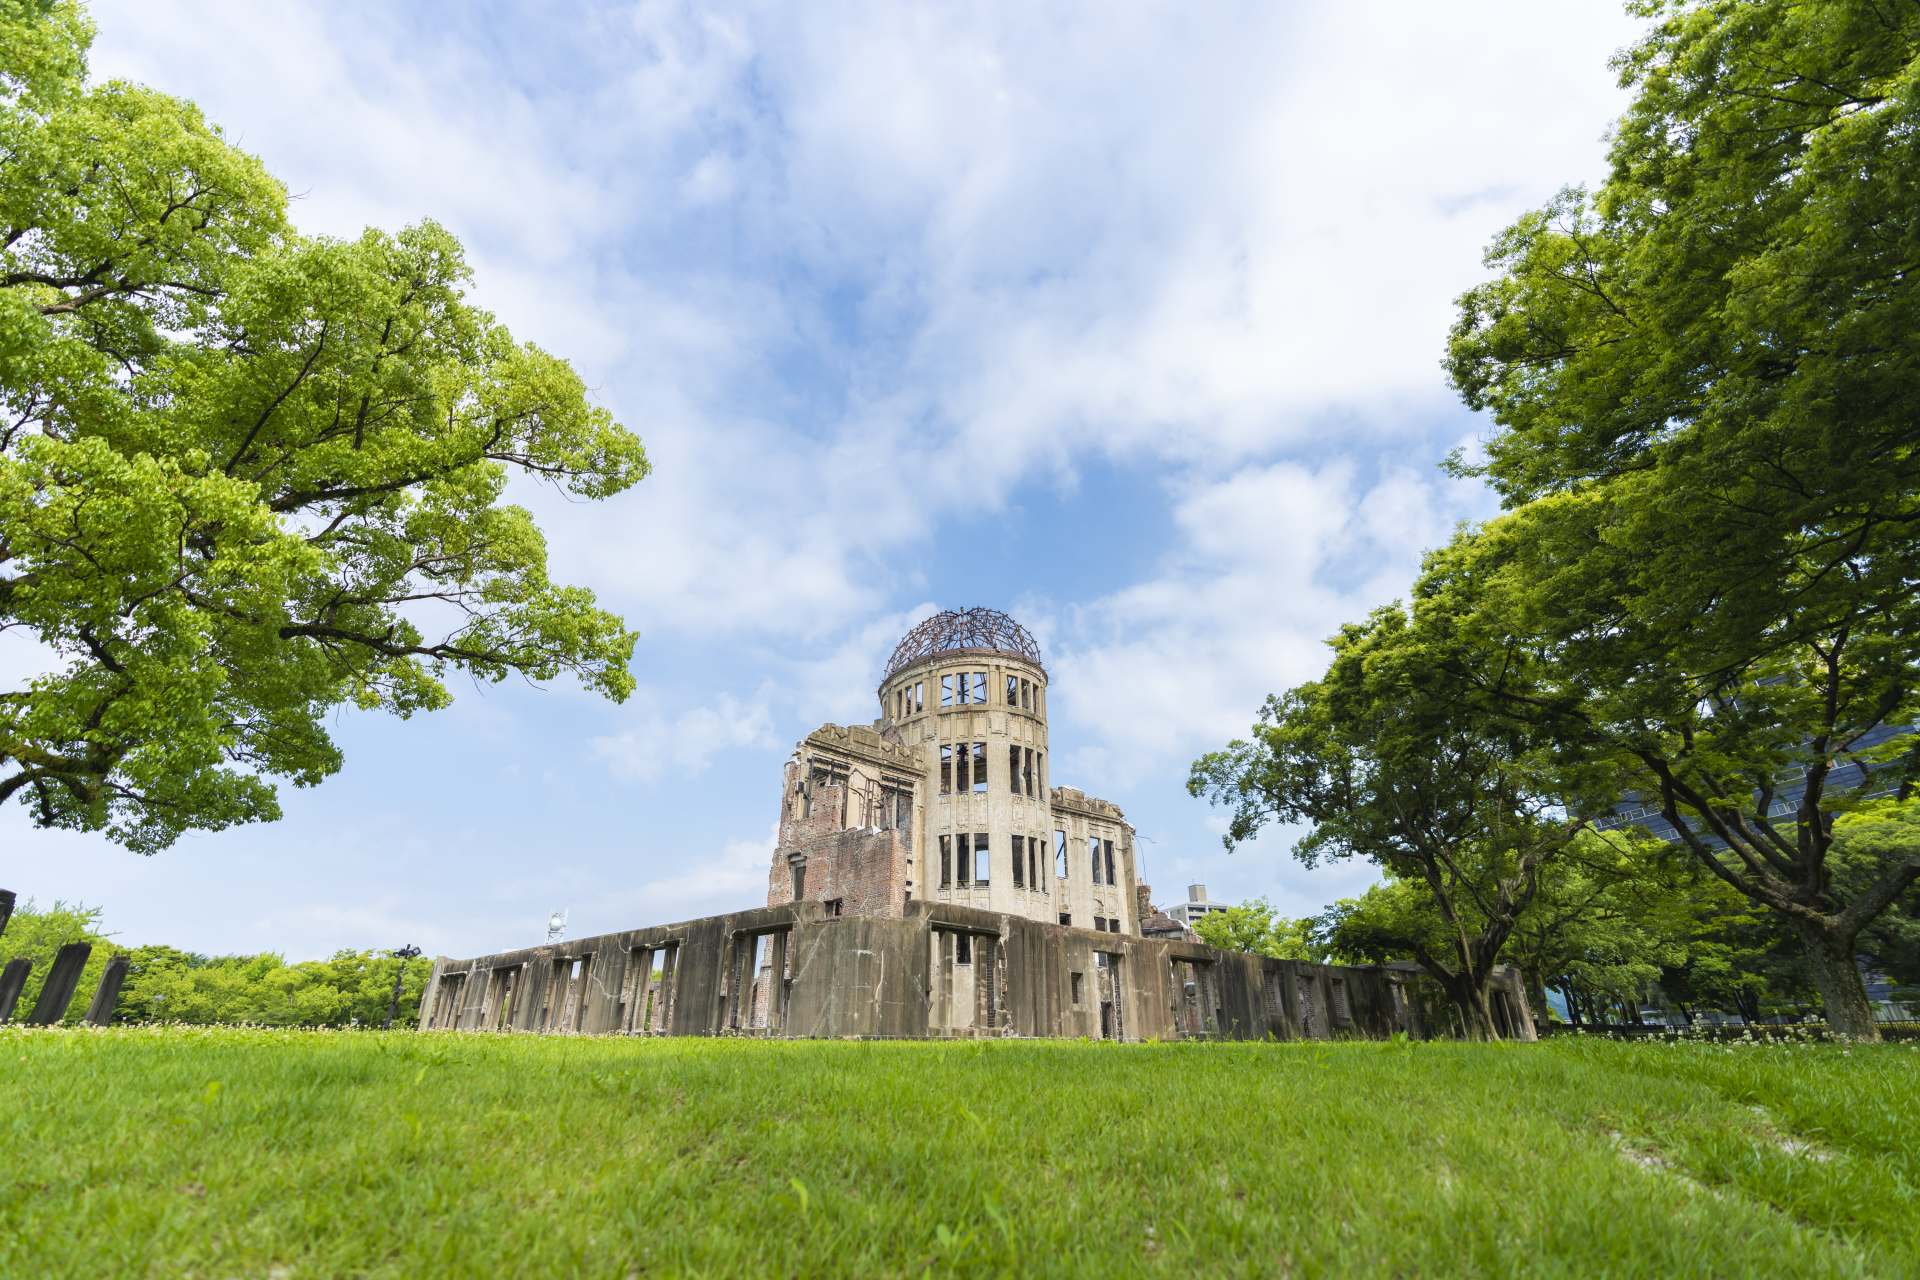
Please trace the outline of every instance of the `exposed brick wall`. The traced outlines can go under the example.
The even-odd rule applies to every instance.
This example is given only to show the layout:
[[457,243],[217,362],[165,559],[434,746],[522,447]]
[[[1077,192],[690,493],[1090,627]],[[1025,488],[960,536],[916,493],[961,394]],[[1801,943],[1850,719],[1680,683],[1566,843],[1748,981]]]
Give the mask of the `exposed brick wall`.
[[844,830],[839,827],[843,787],[824,785],[815,788],[810,816],[784,815],[769,874],[767,906],[779,906],[792,902],[792,856],[804,854],[806,867],[802,897],[809,901],[842,900],[844,914],[903,916],[908,877],[908,850],[900,831],[863,828]]

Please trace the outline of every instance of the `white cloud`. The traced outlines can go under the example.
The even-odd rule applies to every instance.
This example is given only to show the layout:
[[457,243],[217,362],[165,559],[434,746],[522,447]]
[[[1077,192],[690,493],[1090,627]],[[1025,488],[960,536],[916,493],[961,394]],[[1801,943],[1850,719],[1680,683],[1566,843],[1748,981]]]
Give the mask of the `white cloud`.
[[643,706],[627,714],[639,724],[614,735],[596,736],[592,741],[593,754],[604,761],[615,776],[647,784],[670,775],[680,781],[705,771],[715,756],[731,749],[775,746],[769,711],[764,698],[745,702],[724,694],[713,706],[698,706],[671,716]]
[[[297,193],[302,227],[339,235],[436,216],[468,244],[479,299],[525,338],[562,353],[647,444],[657,473],[613,502],[583,505],[531,489],[560,580],[590,584],[661,650],[725,653],[680,700],[645,695],[593,743],[607,768],[641,781],[700,772],[727,751],[776,751],[788,721],[866,720],[886,650],[930,599],[960,604],[937,549],[960,518],[993,513],[1026,483],[1072,484],[1094,458],[1154,474],[1173,498],[1172,545],[1097,595],[1065,575],[1016,610],[1043,637],[1054,676],[1059,779],[1127,796],[1145,778],[1177,787],[1190,756],[1245,730],[1263,695],[1315,672],[1334,626],[1403,591],[1417,556],[1478,500],[1426,468],[1461,432],[1437,365],[1454,294],[1479,275],[1479,248],[1505,220],[1600,166],[1599,132],[1622,105],[1604,57],[1633,33],[1614,0],[1107,7],[1096,12],[1020,5],[747,4],[726,13],[677,3],[597,4],[549,12],[226,0],[99,0],[95,67],[194,98]],[[608,882],[641,883],[604,928],[757,901],[771,844],[737,840],[635,849],[621,818],[578,813],[602,847],[564,831],[535,879],[509,877],[523,850],[493,849],[490,879],[451,875],[419,891],[467,951],[511,941],[560,900],[602,902]],[[383,866],[393,833],[291,832],[273,842],[298,867]],[[222,901],[233,915],[276,890],[322,905],[351,890],[235,856]],[[486,823],[419,813],[407,851],[428,867],[493,840]],[[1254,860],[1200,854],[1169,834],[1160,863],[1239,893],[1267,891]],[[386,898],[369,892],[374,918],[286,919],[290,949],[388,927]],[[90,882],[134,894],[160,878],[121,871],[114,852],[88,861]]]
[[1290,462],[1248,468],[1188,488],[1174,508],[1179,541],[1156,571],[1136,583],[1079,608],[1055,658],[1054,708],[1082,747],[1063,762],[1091,786],[1123,791],[1150,774],[1183,773],[1193,755],[1244,735],[1265,695],[1311,678],[1325,667],[1327,638],[1340,626],[1406,591],[1422,549],[1443,540],[1452,523],[1485,501],[1475,488],[1392,468],[1363,485],[1351,463],[1336,461],[1312,467]]
[[1280,449],[1424,440],[1424,421],[1449,402],[1435,369],[1452,295],[1477,275],[1478,249],[1502,220],[1597,166],[1597,135],[1619,102],[1602,58],[1632,32],[1615,5],[1490,0],[1443,10],[1417,4],[1104,10],[1097,20],[1024,6],[750,5],[727,16],[671,4],[600,5],[553,24],[528,14],[485,19],[342,6],[102,4],[98,72],[133,74],[196,97],[303,194],[295,212],[306,226],[341,233],[433,213],[468,240],[482,297],[526,335],[569,355],[650,443],[658,474],[622,502],[554,515],[557,569],[596,584],[656,631],[826,637],[883,607],[908,576],[899,559],[956,511],[976,509],[1035,471],[1071,472],[1090,452],[1160,461],[1204,476]]

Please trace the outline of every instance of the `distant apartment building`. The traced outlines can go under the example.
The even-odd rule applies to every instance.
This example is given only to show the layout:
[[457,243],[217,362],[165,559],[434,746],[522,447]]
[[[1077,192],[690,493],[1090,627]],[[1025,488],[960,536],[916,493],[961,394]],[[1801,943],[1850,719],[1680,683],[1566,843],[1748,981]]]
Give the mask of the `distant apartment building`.
[[1165,914],[1191,929],[1199,919],[1209,914],[1226,911],[1230,904],[1216,903],[1209,900],[1206,884],[1191,884],[1187,886],[1188,901],[1165,908]]

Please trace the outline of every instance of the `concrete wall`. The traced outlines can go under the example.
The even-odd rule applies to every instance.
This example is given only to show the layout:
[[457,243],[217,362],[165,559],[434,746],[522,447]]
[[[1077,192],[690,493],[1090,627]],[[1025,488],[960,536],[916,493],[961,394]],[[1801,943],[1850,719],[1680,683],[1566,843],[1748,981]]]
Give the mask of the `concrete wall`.
[[[492,1029],[581,1033],[902,1038],[950,1036],[1090,1037],[1129,1040],[1384,1037],[1398,1031],[1420,1039],[1447,1031],[1426,983],[1406,966],[1341,967],[1279,961],[1187,943],[1081,929],[943,903],[910,902],[902,915],[830,915],[819,902],[806,901],[464,960],[437,959],[423,995],[422,1029]],[[1503,969],[1497,983],[1513,1038],[1534,1038],[1519,975]]]

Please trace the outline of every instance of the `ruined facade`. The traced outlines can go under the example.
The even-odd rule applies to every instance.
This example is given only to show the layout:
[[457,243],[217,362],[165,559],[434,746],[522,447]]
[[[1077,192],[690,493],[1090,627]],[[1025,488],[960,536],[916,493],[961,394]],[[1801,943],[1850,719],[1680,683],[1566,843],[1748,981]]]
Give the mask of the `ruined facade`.
[[1134,833],[1119,806],[1049,780],[1046,674],[1036,642],[1018,622],[988,609],[937,613],[910,632],[896,648],[877,690],[880,714],[869,726],[824,725],[802,740],[786,765],[767,904],[817,900],[838,911],[900,915],[914,901],[948,903],[1099,932],[1138,934]]
[[[1326,967],[1215,950],[1195,942],[1181,923],[1153,913],[1136,871],[1133,830],[1117,805],[1049,782],[1046,677],[1037,644],[1019,623],[987,609],[937,614],[900,641],[878,688],[881,714],[870,726],[824,725],[801,740],[783,770],[778,833],[764,908],[464,960],[437,959],[421,1001],[420,1027],[578,1033],[847,1037],[1018,1036],[1141,1039],[1445,1035],[1449,1017],[1435,987],[1407,966]],[[1513,1038],[1534,1038],[1518,976],[1504,970],[1495,980],[1495,1018]]]
[[[831,914],[824,902],[804,901],[465,960],[438,959],[422,996],[422,1029],[513,1030],[551,1033],[894,1038],[957,1037],[1082,1037],[1120,1040],[1381,1038],[1399,1031],[1417,1039],[1451,1033],[1451,1015],[1436,986],[1409,966],[1324,966],[1216,950],[1197,943],[1097,932],[941,902],[917,900],[884,915]],[[1494,978],[1495,1021],[1510,1038],[1533,1039],[1534,1033],[1518,972],[1504,968]]]

